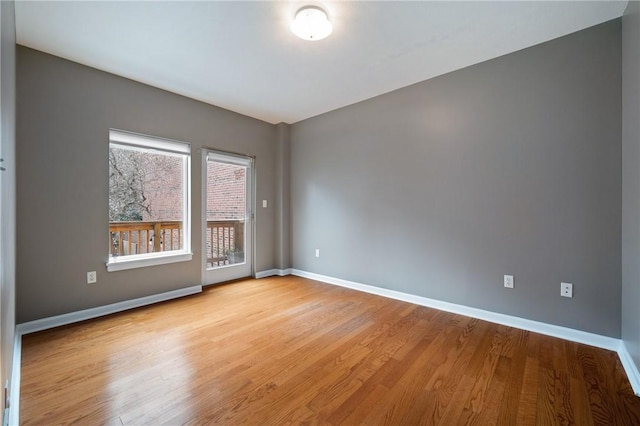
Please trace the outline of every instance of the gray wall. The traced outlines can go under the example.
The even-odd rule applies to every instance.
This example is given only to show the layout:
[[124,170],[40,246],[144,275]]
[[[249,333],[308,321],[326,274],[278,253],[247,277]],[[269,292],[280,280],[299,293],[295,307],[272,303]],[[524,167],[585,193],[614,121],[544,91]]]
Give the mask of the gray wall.
[[622,81],[622,103],[623,107],[622,126],[622,236],[622,338],[636,365],[640,370],[640,3],[632,0],[628,5],[622,20],[623,74]]
[[[291,130],[292,251],[294,268],[404,292],[620,338],[621,272],[621,22],[616,20],[556,40],[436,78],[294,124]],[[560,281],[574,282],[574,299],[560,298]],[[515,289],[503,289],[503,274],[515,275]],[[319,248],[322,256],[314,258],[315,249]]]
[[2,174],[1,178],[2,184],[0,189],[1,209],[0,215],[1,219],[0,266],[1,275],[0,280],[0,347],[0,390],[4,385],[6,380],[11,380],[15,322],[15,299],[16,243],[15,224],[16,193],[15,184],[16,180],[15,147],[15,20],[13,1],[0,1],[1,32],[0,37],[0,97],[1,101],[0,112],[0,155],[4,160],[0,165],[6,169]]
[[[201,276],[200,196],[201,192],[201,146],[256,156],[257,200],[267,199],[274,205],[276,186],[275,155],[276,129],[273,125],[23,47],[17,47],[17,75],[18,203],[17,321],[23,322],[200,284]],[[185,141],[192,144],[192,196],[193,261],[115,272],[106,272],[108,240],[108,128],[114,128]],[[256,210],[256,271],[275,268],[275,208]],[[96,285],[86,285],[86,272],[96,270],[98,281]]]

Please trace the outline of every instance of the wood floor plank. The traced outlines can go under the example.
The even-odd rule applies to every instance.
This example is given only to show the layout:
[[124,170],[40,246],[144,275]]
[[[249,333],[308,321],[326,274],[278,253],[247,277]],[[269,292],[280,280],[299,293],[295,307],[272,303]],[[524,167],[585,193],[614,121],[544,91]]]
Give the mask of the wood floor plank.
[[522,391],[526,365],[527,353],[527,347],[530,333],[526,331],[518,330],[514,337],[514,342],[513,349],[508,353],[503,351],[502,357],[509,355],[511,363],[505,382],[505,388],[502,400],[500,404],[497,423],[501,425],[517,425],[517,420],[518,408]]
[[503,401],[505,397],[505,390],[510,371],[512,367],[512,359],[506,356],[500,355],[494,374],[493,374],[487,389],[487,395],[483,409],[473,415],[471,424],[484,425],[506,424],[500,422],[499,418],[500,410]]
[[[538,373],[539,367],[539,362],[537,358],[527,356],[525,362],[525,366],[523,375],[521,391],[517,402],[516,425],[533,425],[537,424],[537,395],[539,375]],[[535,339],[534,335],[529,336]],[[512,413],[507,415],[511,417]]]
[[570,377],[570,392],[571,404],[573,408],[574,424],[579,425],[590,426],[594,424],[589,403],[589,396],[583,382],[581,380],[574,377]]
[[387,397],[389,390],[384,386],[378,384],[362,399],[358,400],[356,404],[349,406],[350,411],[346,417],[343,417],[343,413],[341,413],[334,418],[330,417],[327,419],[327,423],[335,425],[355,425],[364,424],[364,420],[374,407]]
[[[460,403],[454,403],[448,405],[440,420],[439,424],[448,425],[463,424],[461,421],[463,411],[465,410],[465,405]],[[452,398],[453,401],[462,401],[467,400],[473,388],[475,381],[475,377],[463,375],[457,386]]]
[[452,326],[440,329],[435,337],[429,336],[423,351],[419,355],[411,364],[407,363],[400,379],[392,381],[389,376],[382,383],[389,388],[388,398],[372,410],[366,418],[366,423],[375,424],[379,419],[384,418],[387,424],[393,424],[400,421],[414,405],[414,401],[419,394],[426,387],[441,363],[445,361],[447,352],[454,345],[462,331],[457,327]]
[[606,391],[606,383],[601,370],[600,372],[600,364],[597,358],[597,350],[587,346],[583,346],[579,348],[578,355],[586,382],[592,415],[595,424],[601,425],[608,424],[621,424],[617,421],[615,401],[611,398],[615,396]]
[[265,425],[306,424],[353,425],[363,424],[498,425],[574,424],[581,425],[640,425],[640,399],[634,396],[616,353],[466,317],[291,276],[241,281],[208,288],[203,293],[23,337],[20,419],[23,425],[60,424],[107,425],[170,424],[258,424]]
[[327,417],[355,392],[379,370],[383,368],[392,358],[399,349],[406,345],[416,335],[421,335],[426,323],[420,319],[420,309],[416,309],[411,316],[403,318],[385,335],[380,337],[372,352],[357,365],[339,379],[333,380],[324,388],[322,393],[314,395],[306,405],[322,418]]
[[425,391],[418,396],[414,405],[403,418],[408,419],[414,416],[419,418],[419,424],[436,424],[440,422],[447,408],[451,402],[457,387],[472,357],[474,351],[489,324],[478,320],[474,320],[469,322],[459,335],[455,346],[452,345],[447,355],[447,360],[438,367],[425,387]]

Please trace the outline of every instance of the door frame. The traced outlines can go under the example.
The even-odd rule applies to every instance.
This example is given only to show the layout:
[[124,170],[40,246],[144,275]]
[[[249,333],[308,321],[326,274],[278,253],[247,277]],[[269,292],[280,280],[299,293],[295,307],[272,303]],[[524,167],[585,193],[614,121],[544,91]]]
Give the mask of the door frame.
[[222,266],[219,271],[227,270],[227,274],[223,273],[221,279],[217,279],[212,282],[208,275],[207,262],[207,239],[206,235],[207,223],[207,169],[209,154],[217,156],[225,157],[233,162],[233,159],[237,159],[239,163],[248,161],[246,181],[246,195],[245,234],[246,243],[250,245],[250,250],[245,251],[247,257],[245,265],[249,266],[249,276],[255,277],[255,256],[256,252],[255,235],[256,176],[255,169],[255,157],[216,149],[203,147],[201,151],[201,228],[200,236],[202,240],[201,245],[202,256],[201,279],[202,285],[208,286],[243,277],[248,275],[238,276],[233,276],[232,270],[234,265]]

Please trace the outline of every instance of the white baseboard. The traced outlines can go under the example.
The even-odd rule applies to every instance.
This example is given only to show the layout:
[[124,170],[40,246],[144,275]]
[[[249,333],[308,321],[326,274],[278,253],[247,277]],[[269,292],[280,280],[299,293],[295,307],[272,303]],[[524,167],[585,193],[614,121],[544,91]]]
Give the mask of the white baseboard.
[[560,326],[540,322],[466,306],[382,288],[321,275],[304,271],[293,269],[291,274],[332,284],[394,299],[453,313],[476,318],[495,323],[526,330],[614,351],[619,350],[620,340],[613,338]]
[[290,274],[339,286],[432,308],[480,319],[491,322],[538,333],[600,348],[617,352],[635,394],[640,396],[640,374],[627,349],[623,342],[619,339],[609,337],[574,329],[479,309],[391,290],[300,270],[292,269]]
[[190,287],[130,300],[119,302],[107,305],[41,319],[18,324],[15,331],[21,335],[35,332],[82,321],[99,317],[106,315],[123,311],[194,294],[202,292],[202,286],[199,285]]
[[620,341],[620,347],[618,353],[620,360],[629,380],[634,392],[638,396],[640,396],[640,372],[637,367],[632,358],[624,342],[625,341]]
[[281,276],[290,275],[292,270],[293,269],[290,268],[286,269],[273,269],[257,272],[256,271],[255,278],[258,279],[263,278],[271,276]]

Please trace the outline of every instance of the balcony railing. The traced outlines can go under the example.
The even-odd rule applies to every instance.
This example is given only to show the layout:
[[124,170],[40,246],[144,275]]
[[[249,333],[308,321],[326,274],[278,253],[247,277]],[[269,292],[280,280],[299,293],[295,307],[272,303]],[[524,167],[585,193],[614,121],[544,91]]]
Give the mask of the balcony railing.
[[215,267],[244,262],[244,220],[227,220],[225,221],[207,221],[207,228],[206,232],[207,244],[207,267]]
[[[183,238],[182,221],[133,221],[131,222],[111,222],[109,227],[110,239],[110,256],[118,256],[149,253],[181,249]],[[224,220],[222,221],[207,221],[207,228],[206,233],[207,243],[206,250],[208,267],[215,267],[244,262],[244,220]]]

